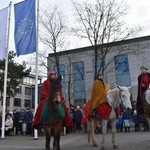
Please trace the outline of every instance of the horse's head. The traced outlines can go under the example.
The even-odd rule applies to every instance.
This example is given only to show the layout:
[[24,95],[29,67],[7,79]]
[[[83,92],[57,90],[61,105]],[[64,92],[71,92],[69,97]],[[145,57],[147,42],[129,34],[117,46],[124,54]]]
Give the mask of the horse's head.
[[109,91],[107,95],[107,100],[110,106],[114,108],[115,108],[120,104],[124,105],[122,106],[126,108],[132,109],[132,107],[130,99],[130,93],[127,87],[116,86],[118,87],[116,88],[115,88]]
[[124,86],[120,87],[122,86],[117,86],[118,90],[119,88],[120,103],[126,108],[132,109],[132,107],[130,99],[130,93],[128,88]]
[[50,103],[59,104],[61,100],[61,96],[60,96],[62,85],[61,87],[61,82],[60,78],[56,78],[51,80],[50,81],[49,95],[48,99]]

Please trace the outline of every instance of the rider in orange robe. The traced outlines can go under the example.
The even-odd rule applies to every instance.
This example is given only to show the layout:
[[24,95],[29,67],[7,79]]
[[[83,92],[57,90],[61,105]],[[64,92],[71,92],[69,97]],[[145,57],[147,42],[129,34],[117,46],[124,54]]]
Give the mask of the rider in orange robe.
[[109,86],[103,79],[102,75],[99,73],[98,72],[96,79],[93,84],[92,91],[91,99],[89,109],[90,116],[94,110],[100,106],[100,104],[106,103],[106,95],[109,90],[110,90]]
[[[38,129],[41,123],[42,119],[41,115],[42,109],[46,100],[48,96],[49,86],[50,88],[50,83],[52,79],[56,78],[56,73],[53,71],[52,70],[49,74],[49,78],[46,80],[44,82],[41,89],[40,98],[39,104],[37,109],[36,112],[33,123],[33,127],[36,129]],[[65,110],[65,117],[63,123],[64,126],[69,127],[71,124],[72,126],[72,120],[66,105],[63,95],[62,90],[61,92],[61,102],[63,103]]]

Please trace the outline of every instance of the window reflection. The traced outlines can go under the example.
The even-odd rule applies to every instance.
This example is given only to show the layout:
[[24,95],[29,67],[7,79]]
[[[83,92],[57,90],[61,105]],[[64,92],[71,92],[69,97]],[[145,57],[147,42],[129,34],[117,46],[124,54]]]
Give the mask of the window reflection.
[[116,81],[117,85],[124,86],[130,86],[131,84],[130,77],[129,66],[128,62],[128,58],[127,54],[125,54],[121,55],[115,56],[115,65],[116,77]]
[[81,103],[84,104],[86,97],[85,87],[85,83],[84,68],[84,63],[83,61],[81,62],[76,62],[72,64],[73,76],[73,94],[75,103],[81,105]]

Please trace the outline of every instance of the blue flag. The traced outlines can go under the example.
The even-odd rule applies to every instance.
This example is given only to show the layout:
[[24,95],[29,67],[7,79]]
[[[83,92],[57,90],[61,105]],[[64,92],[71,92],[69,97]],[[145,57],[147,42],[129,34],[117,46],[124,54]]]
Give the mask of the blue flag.
[[15,40],[15,44],[17,56],[32,53],[36,51],[36,27],[35,10],[35,0],[25,0],[25,1],[18,3],[14,5],[15,21],[15,31],[14,36]]

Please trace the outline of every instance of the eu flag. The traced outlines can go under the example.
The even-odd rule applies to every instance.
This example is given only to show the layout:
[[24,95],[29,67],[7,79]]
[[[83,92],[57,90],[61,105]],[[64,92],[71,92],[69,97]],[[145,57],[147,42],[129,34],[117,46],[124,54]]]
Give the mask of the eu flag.
[[18,3],[14,5],[15,21],[15,31],[14,36],[15,40],[15,44],[17,56],[32,53],[36,51],[36,28],[35,11],[35,0],[25,0],[25,1]]

